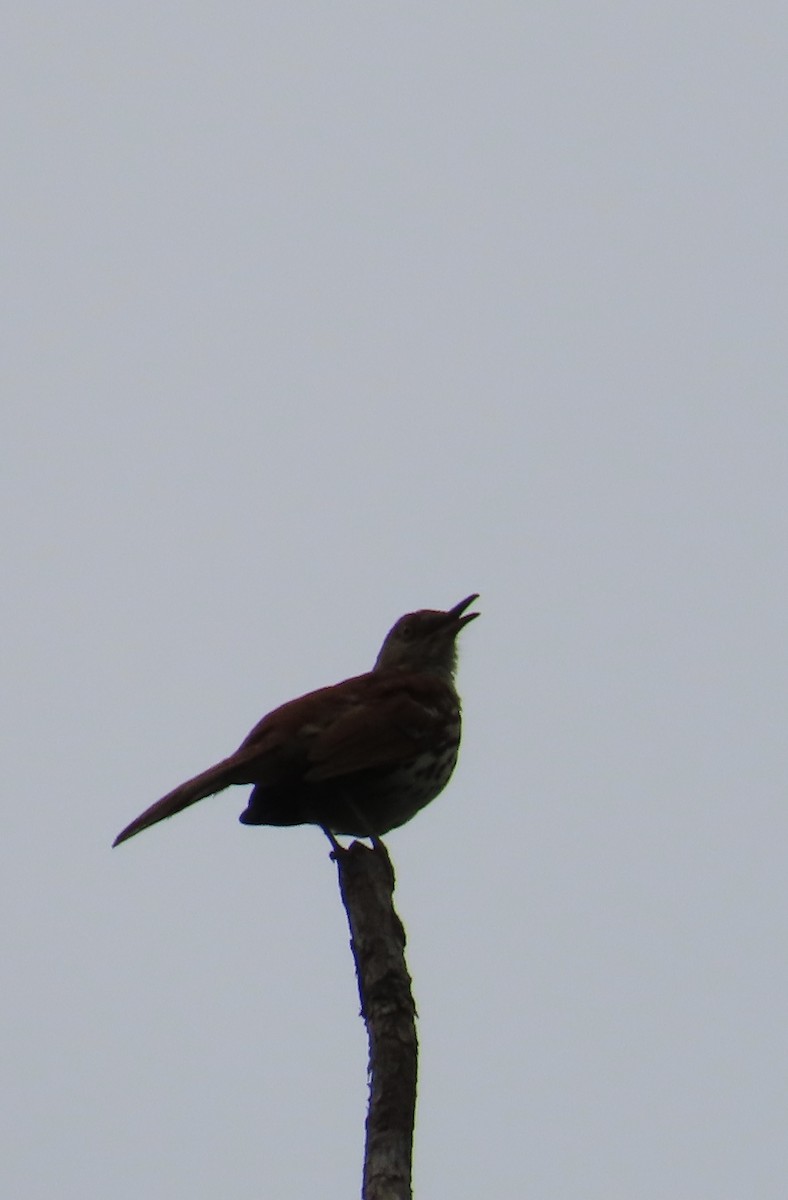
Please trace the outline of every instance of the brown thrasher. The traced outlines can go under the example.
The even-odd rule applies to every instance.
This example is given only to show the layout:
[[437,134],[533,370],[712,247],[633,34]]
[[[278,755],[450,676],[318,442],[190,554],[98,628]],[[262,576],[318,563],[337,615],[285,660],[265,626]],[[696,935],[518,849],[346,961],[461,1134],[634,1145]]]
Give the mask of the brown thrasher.
[[333,834],[377,837],[405,823],[444,789],[455,767],[461,732],[460,701],[453,682],[457,663],[456,637],[463,626],[480,614],[465,611],[479,595],[471,595],[448,611],[422,610],[402,616],[388,633],[371,672],[307,694],[272,711],[257,724],[235,753],[171,791],[128,825],[115,839],[114,846],[157,822],[231,785],[254,784],[241,823],[283,826],[315,823],[334,841]]

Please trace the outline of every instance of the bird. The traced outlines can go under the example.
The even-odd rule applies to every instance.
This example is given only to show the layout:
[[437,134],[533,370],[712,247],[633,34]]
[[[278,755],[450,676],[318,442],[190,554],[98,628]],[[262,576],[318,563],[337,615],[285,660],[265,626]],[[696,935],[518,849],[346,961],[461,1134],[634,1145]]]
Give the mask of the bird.
[[114,840],[115,847],[143,830],[232,785],[254,785],[239,820],[245,825],[317,825],[337,847],[336,834],[378,839],[407,822],[445,788],[457,762],[461,730],[461,707],[455,684],[458,633],[480,613],[466,611],[479,595],[474,593],[446,611],[425,609],[405,614],[390,628],[371,671],[301,696],[274,709],[259,721],[234,753],[173,789],[130,822]]

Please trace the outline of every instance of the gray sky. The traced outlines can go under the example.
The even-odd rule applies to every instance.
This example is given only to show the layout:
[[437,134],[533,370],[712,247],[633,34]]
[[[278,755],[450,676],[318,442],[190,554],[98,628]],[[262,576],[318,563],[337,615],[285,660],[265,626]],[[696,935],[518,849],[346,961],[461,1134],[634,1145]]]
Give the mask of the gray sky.
[[243,791],[209,800],[111,853],[117,830],[164,791],[231,750],[264,712],[296,694],[368,668],[392,620],[410,608],[447,606],[478,589],[483,617],[462,635],[463,755],[450,789],[390,841],[420,1015],[421,1069],[415,1175],[419,1197],[524,1196],[548,1200],[783,1198],[788,1167],[786,653],[786,117],[788,22],[782,4],[675,4],[90,4],[18,6],[3,17],[2,422],[4,831],[2,841],[2,1193],[18,1200],[344,1196],[358,1194],[367,1054],[334,870],[319,832],[242,828]]

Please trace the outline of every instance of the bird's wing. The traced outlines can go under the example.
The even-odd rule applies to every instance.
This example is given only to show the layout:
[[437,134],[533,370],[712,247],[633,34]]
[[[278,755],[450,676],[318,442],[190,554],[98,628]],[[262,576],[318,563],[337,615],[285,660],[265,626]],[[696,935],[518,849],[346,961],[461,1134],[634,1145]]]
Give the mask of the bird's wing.
[[418,755],[433,736],[437,726],[442,725],[443,717],[439,707],[428,703],[427,698],[398,687],[388,695],[377,695],[373,703],[361,703],[345,710],[311,740],[307,752],[309,765],[304,779],[317,782],[379,767],[389,767],[406,762]]

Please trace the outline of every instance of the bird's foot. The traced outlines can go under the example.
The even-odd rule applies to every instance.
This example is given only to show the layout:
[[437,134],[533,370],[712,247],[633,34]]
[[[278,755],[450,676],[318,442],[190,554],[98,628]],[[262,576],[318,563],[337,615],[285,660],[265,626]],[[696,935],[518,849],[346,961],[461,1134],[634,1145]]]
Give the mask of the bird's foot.
[[345,849],[339,842],[331,830],[326,826],[320,826],[322,831],[329,840],[332,847],[331,858],[336,860],[339,855],[346,853]]

